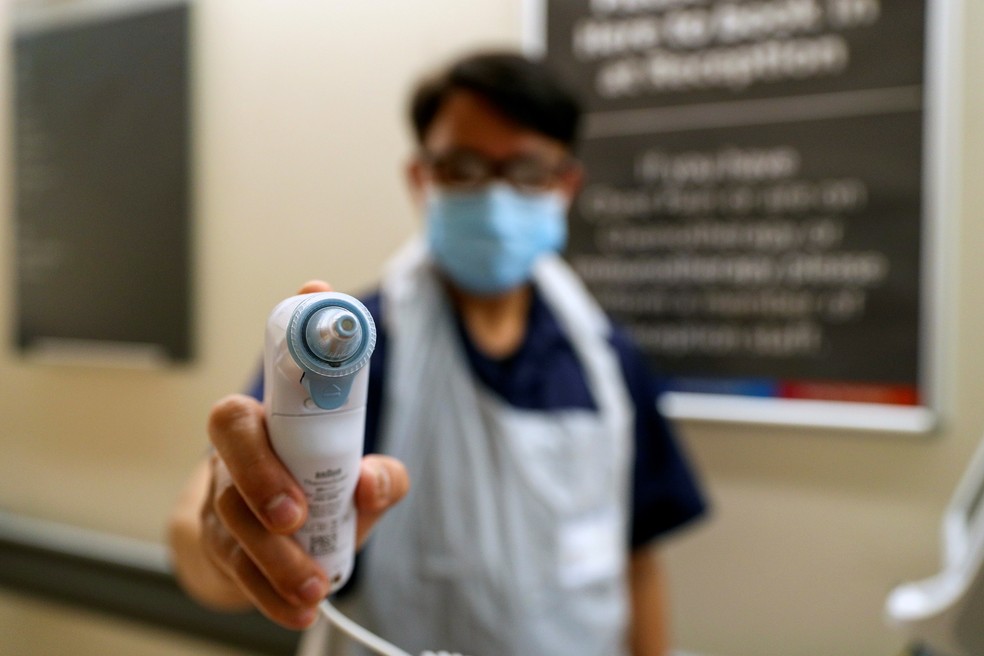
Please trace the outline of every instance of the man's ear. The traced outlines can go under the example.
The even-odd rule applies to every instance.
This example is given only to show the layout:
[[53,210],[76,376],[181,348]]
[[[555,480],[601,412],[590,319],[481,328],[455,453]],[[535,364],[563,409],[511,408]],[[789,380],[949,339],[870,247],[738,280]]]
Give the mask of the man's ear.
[[585,172],[583,167],[580,162],[575,161],[561,174],[560,181],[560,188],[566,197],[569,205],[572,203],[574,198],[583,186],[585,177]]
[[405,167],[405,176],[410,194],[414,204],[419,207],[423,205],[426,182],[426,176],[423,164],[418,157],[414,156],[408,162]]

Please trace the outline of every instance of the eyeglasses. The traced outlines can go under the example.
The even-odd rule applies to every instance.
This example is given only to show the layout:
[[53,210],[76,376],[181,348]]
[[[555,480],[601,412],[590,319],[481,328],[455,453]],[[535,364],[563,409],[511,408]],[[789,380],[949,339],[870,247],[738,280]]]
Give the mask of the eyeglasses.
[[436,154],[424,152],[420,155],[422,162],[430,168],[437,183],[442,186],[454,189],[470,189],[479,188],[488,184],[494,179],[502,179],[520,191],[535,192],[546,190],[556,183],[560,176],[574,166],[574,159],[566,158],[559,163],[553,163],[535,155],[526,155],[503,160],[494,160],[468,149],[455,149],[443,154]]

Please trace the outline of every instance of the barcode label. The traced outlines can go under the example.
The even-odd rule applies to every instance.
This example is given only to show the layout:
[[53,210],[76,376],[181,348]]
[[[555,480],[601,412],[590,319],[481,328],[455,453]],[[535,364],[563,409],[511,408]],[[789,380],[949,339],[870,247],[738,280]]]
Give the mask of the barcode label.
[[334,552],[337,548],[337,541],[335,532],[327,534],[314,536],[310,537],[310,554],[313,556],[322,556]]

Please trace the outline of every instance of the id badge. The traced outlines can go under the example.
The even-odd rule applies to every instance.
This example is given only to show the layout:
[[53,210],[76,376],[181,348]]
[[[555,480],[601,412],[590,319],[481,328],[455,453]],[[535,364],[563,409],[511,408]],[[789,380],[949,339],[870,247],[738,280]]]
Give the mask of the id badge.
[[565,522],[561,525],[559,539],[558,575],[561,586],[570,589],[579,588],[617,576],[622,570],[626,549],[617,512],[613,510],[579,517]]

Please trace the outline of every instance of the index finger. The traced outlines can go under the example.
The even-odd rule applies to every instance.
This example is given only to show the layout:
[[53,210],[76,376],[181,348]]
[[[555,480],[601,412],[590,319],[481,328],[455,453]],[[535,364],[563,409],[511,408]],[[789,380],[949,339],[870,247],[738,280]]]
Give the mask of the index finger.
[[332,291],[332,287],[326,282],[319,280],[312,280],[303,284],[298,293],[301,294],[306,294],[320,292],[328,292]]
[[271,448],[266,429],[262,405],[251,397],[236,394],[228,396],[216,403],[209,416],[208,429],[210,440],[225,464],[236,486],[246,503],[267,529],[278,533],[289,534],[295,532],[303,523],[306,517],[306,505],[304,493]]

